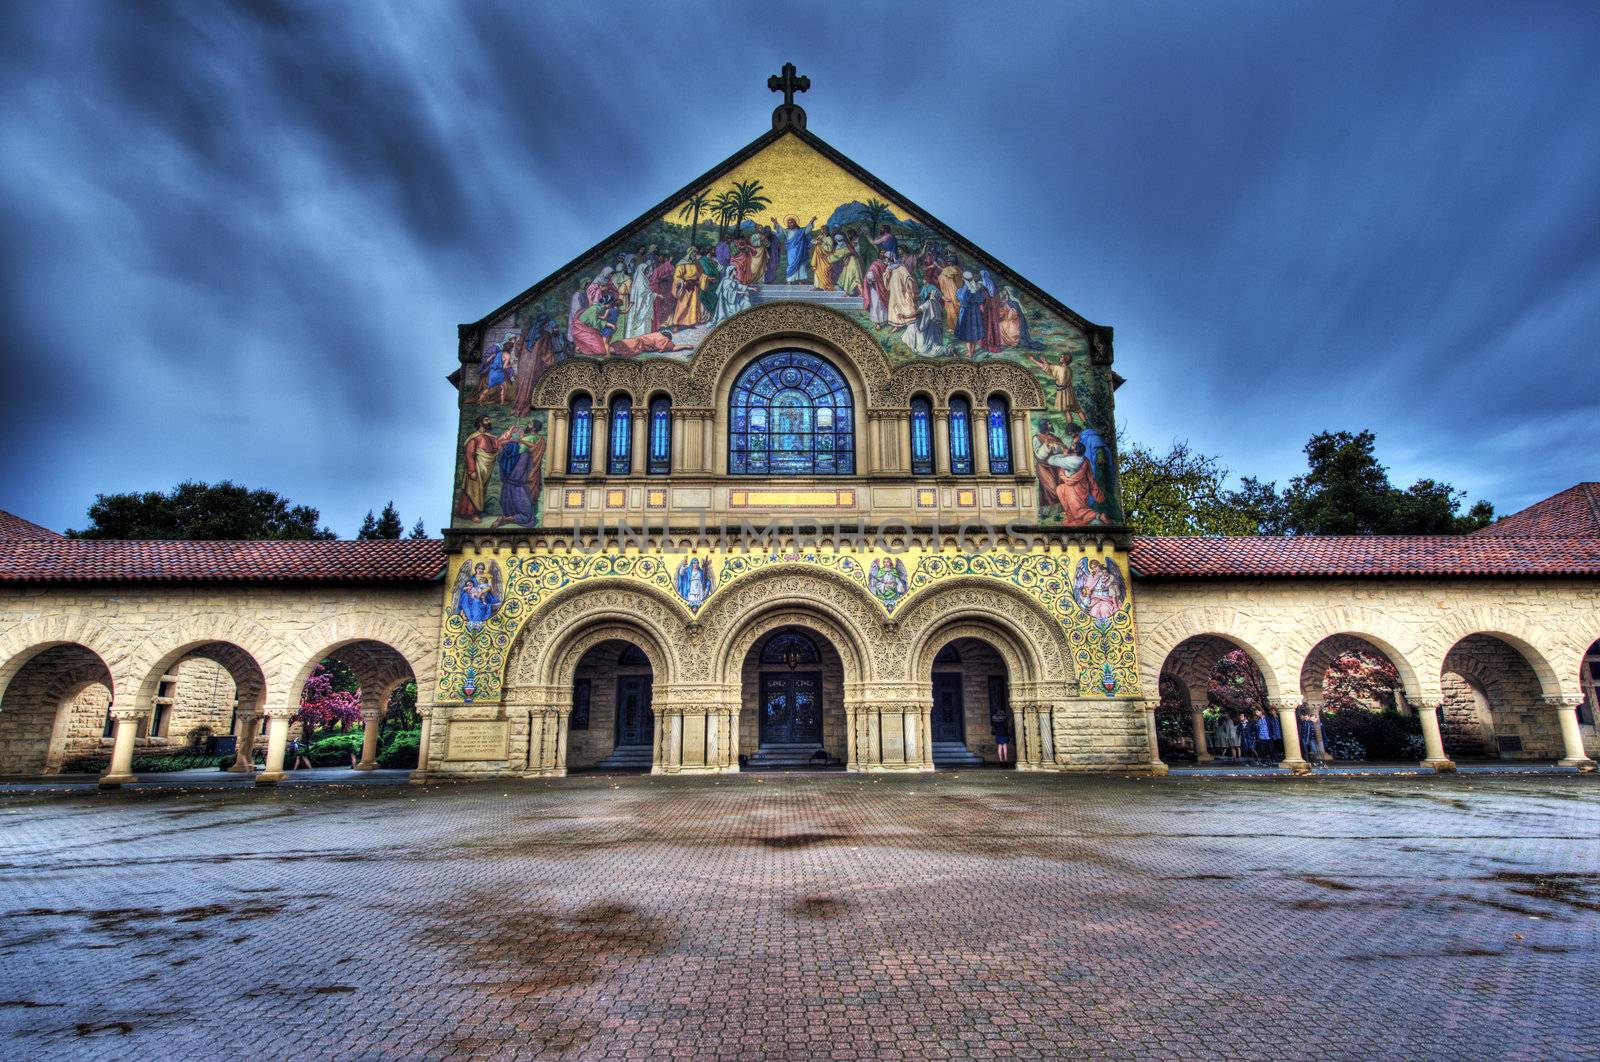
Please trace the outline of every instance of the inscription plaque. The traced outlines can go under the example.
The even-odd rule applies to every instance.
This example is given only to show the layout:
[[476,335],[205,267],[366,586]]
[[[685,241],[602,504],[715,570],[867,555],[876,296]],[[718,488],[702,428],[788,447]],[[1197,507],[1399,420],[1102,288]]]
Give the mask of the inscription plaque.
[[504,760],[507,754],[507,722],[503,720],[464,720],[452,722],[449,726],[445,760],[456,761]]

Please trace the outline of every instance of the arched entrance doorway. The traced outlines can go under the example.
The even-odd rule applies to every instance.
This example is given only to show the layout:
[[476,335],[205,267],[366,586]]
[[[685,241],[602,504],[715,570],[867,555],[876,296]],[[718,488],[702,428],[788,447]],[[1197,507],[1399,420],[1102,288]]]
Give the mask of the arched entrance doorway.
[[572,770],[589,768],[612,771],[649,771],[652,767],[656,728],[654,705],[654,674],[648,658],[638,646],[620,639],[608,639],[588,649],[580,658],[573,676],[572,707],[568,720],[567,767]]
[[[314,768],[409,769],[416,768],[421,726],[417,711],[416,674],[406,657],[392,645],[368,637],[329,646],[316,655],[300,691],[301,705],[297,726],[291,728]],[[331,712],[317,702],[315,681],[318,677],[337,694],[343,694],[342,712]],[[247,763],[245,749],[241,746],[236,769]],[[351,718],[349,710],[353,703],[359,714]]]
[[112,678],[102,659],[91,650],[79,644],[59,644],[41,650],[21,665],[0,698],[0,775],[31,775],[60,773],[75,758],[98,755],[109,756],[112,729],[108,713],[112,694]]
[[959,637],[944,645],[934,656],[931,679],[933,702],[930,725],[934,766],[977,766],[986,763],[1008,764],[1015,763],[1016,742],[1009,702],[1009,673],[1003,657],[993,646],[975,637]]
[[746,655],[741,674],[742,700],[740,746],[754,751],[740,759],[743,767],[826,767],[842,765],[846,755],[845,726],[842,696],[843,666],[836,650],[817,633],[798,626],[785,626],[759,638]]
[[[1277,761],[1282,748],[1281,722],[1270,700],[1269,684],[1253,649],[1221,635],[1201,634],[1186,638],[1171,650],[1163,662],[1158,681],[1160,702],[1157,713],[1158,740],[1163,761],[1192,761],[1204,764],[1219,761],[1265,765]],[[1260,733],[1263,722],[1268,732],[1264,738]]]
[[1366,636],[1345,632],[1325,637],[1310,649],[1301,665],[1300,690],[1306,710],[1302,727],[1303,739],[1310,739],[1305,752],[1316,759],[1383,761],[1402,763],[1421,761],[1427,755],[1423,723],[1405,694],[1411,670],[1401,654]]
[[1565,752],[1558,714],[1545,702],[1539,677],[1531,663],[1515,645],[1492,634],[1474,633],[1458,641],[1445,656],[1440,677],[1442,729],[1447,751],[1455,754],[1517,760],[1561,759]]

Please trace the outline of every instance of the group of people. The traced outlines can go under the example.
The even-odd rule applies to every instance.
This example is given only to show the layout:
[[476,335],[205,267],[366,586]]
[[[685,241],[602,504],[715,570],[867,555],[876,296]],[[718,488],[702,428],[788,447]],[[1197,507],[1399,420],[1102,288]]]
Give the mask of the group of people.
[[[1207,741],[1213,754],[1220,758],[1229,758],[1261,766],[1271,766],[1285,756],[1282,728],[1277,713],[1257,707],[1250,712],[1220,710],[1208,729]],[[1316,765],[1323,766],[1326,761],[1316,719],[1306,706],[1300,705],[1296,714],[1298,735],[1302,757]]]
[[671,252],[655,244],[621,255],[575,289],[570,297],[565,341],[573,353],[599,357],[689,350],[675,341],[673,332],[716,324],[752,306],[757,285],[802,284],[861,298],[862,310],[880,331],[896,331],[909,348],[923,356],[944,356],[948,343],[972,357],[1006,349],[1039,350],[1044,344],[1032,338],[1023,306],[1011,286],[997,284],[987,268],[964,268],[954,253],[933,239],[917,246],[896,236],[887,223],[874,236],[864,224],[817,231],[815,216],[803,226],[794,215],[780,222],[773,216],[770,226],[719,232],[715,242]]
[[1058,428],[1054,421],[1045,418],[1033,435],[1033,453],[1036,473],[1044,502],[1061,506],[1063,523],[1074,526],[1109,523],[1105,508],[1109,494],[1111,454],[1105,440],[1096,429],[1069,419]]
[[454,508],[455,516],[474,521],[487,514],[491,479],[498,469],[500,477],[499,514],[490,527],[507,525],[534,526],[538,500],[542,491],[543,458],[546,447],[542,418],[535,417],[525,426],[518,425],[499,433],[493,430],[490,417],[479,417],[463,445],[463,467],[460,487]]

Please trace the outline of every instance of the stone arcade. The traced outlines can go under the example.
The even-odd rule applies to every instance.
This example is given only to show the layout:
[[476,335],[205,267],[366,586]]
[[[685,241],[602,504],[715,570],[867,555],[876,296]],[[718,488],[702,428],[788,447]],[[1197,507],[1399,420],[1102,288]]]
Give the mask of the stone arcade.
[[[1233,648],[1249,653],[1283,719],[1321,699],[1321,672],[1351,647],[1388,658],[1401,676],[1400,706],[1421,716],[1430,768],[1452,770],[1451,751],[1590,767],[1600,663],[1600,484],[1583,484],[1467,538],[1135,539],[1123,525],[1115,473],[1113,336],[1030,284],[808,131],[787,70],[771,131],[532,288],[461,330],[453,373],[461,414],[452,523],[442,542],[77,542],[0,513],[0,775],[52,773],[77,756],[110,754],[104,785],[128,782],[135,752],[177,744],[197,726],[239,735],[238,772],[252,771],[249,749],[265,744],[264,785],[281,779],[290,718],[313,666],[333,656],[355,671],[372,722],[399,683],[416,680],[423,723],[419,778],[558,775],[584,767],[701,775],[767,766],[839,766],[851,771],[918,771],[999,761],[1003,744],[1018,770],[1164,772],[1155,743],[1157,691],[1165,675],[1191,699],[1198,755],[1209,758],[1199,717],[1210,667]],[[1306,769],[1292,725],[1286,725],[1285,766]]]

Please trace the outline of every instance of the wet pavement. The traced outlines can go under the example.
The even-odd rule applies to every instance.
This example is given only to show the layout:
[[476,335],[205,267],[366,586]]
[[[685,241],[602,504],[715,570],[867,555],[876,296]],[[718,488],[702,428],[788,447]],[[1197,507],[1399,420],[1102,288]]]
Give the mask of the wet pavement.
[[8,793],[0,808],[0,1057],[330,1057],[1045,1058],[1595,1058],[1600,1048],[1600,783],[1593,775],[1265,779],[1063,777],[986,771],[911,777],[809,774],[690,779],[604,777],[434,786],[374,785]]

